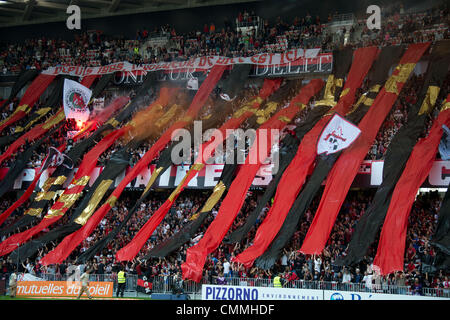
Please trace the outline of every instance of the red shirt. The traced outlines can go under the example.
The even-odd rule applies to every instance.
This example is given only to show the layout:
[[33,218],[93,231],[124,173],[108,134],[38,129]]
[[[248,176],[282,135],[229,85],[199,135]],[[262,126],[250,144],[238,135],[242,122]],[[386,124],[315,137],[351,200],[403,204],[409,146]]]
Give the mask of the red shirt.
[[417,251],[413,248],[415,247],[409,247],[407,250],[407,259],[410,260],[412,259],[416,252]]

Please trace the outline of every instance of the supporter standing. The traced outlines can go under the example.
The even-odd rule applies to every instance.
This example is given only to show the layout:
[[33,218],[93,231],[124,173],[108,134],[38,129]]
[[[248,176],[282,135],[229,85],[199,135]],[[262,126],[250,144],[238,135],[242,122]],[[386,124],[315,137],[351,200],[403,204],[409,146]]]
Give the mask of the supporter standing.
[[80,299],[81,295],[85,292],[89,299],[90,299],[94,298],[90,295],[89,290],[89,275],[91,271],[91,269],[87,269],[86,272],[83,273],[80,278],[81,284],[81,288],[79,293],[77,297],[77,299]]
[[9,281],[9,288],[10,296],[11,298],[15,298],[17,290],[17,271],[14,269],[10,276]]

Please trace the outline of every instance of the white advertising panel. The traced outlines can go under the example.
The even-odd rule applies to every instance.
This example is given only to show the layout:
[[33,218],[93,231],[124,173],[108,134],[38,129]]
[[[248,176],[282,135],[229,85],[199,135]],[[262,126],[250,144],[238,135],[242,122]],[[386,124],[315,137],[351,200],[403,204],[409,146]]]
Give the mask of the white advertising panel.
[[303,289],[278,288],[268,287],[235,286],[234,286],[208,285],[202,285],[202,300],[323,300],[323,290]]

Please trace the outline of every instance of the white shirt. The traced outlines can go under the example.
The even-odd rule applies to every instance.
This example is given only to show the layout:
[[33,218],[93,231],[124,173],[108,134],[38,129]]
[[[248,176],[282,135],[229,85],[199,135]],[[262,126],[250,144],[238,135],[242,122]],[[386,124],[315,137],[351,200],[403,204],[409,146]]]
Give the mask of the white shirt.
[[342,282],[345,283],[351,282],[351,274],[349,273],[344,273],[343,275]]
[[320,257],[319,258],[314,260],[314,267],[315,271],[319,272],[320,274],[321,265],[322,261]]
[[363,279],[364,283],[365,281],[365,286],[370,289],[372,286],[372,276],[370,273],[369,275],[365,275]]

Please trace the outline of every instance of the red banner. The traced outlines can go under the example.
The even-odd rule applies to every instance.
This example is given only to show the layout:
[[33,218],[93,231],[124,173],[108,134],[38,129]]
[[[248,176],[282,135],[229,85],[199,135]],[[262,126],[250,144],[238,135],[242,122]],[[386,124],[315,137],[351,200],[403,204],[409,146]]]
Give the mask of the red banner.
[[[140,250],[151,235],[164,218],[174,202],[175,202],[181,192],[202,168],[208,158],[204,159],[202,152],[200,151],[194,166],[189,171],[183,179],[182,182],[171,195],[143,226],[129,244],[119,250],[116,255],[116,259],[119,261],[130,261],[138,254]],[[230,119],[219,129],[222,139],[215,139],[211,142],[209,141],[203,144],[199,150],[205,150],[208,147],[213,149],[220,144],[226,139],[227,130],[238,128],[242,123],[254,113],[250,111],[243,112],[243,114],[236,118],[234,117]],[[255,99],[255,101],[252,105],[251,108],[257,110],[265,98],[278,89],[281,83],[281,79],[266,79],[259,94],[259,99]]]
[[0,165],[5,160],[12,156],[21,146],[27,142],[32,142],[40,137],[53,127],[65,119],[64,113],[61,108],[57,113],[43,123],[39,124],[32,128],[12,143],[8,148],[0,157]]
[[89,181],[89,177],[97,162],[98,157],[105,151],[125,132],[125,128],[121,128],[110,133],[104,138],[90,151],[85,155],[75,176],[72,180],[69,186],[53,205],[49,210],[49,214],[44,217],[39,224],[25,231],[14,235],[3,241],[0,245],[0,255],[6,254],[14,250],[14,248],[11,244],[23,243],[31,238],[60,219],[64,214],[75,202],[81,194],[82,191]]
[[[273,204],[269,210],[263,222],[259,227],[252,245],[235,258],[235,262],[242,263],[247,266],[251,266],[256,258],[262,254],[270,244],[280,229],[291,207],[302,187],[308,174],[312,168],[317,154],[317,140],[332,115],[330,114],[321,119],[303,138],[293,160],[286,169],[278,185]],[[375,47],[357,49],[354,54],[354,59],[342,92],[347,94],[341,94],[341,97],[333,110],[338,113],[345,114],[354,102],[356,90],[360,87],[364,79],[371,67],[378,53],[378,49]]]
[[[270,135],[271,130],[279,130],[288,124],[299,110],[297,103],[299,102],[304,105],[321,89],[324,83],[320,80],[313,80],[300,91],[301,98],[298,98],[286,108],[280,111],[266,122],[257,130],[256,135],[258,143],[254,143],[251,148],[245,162],[241,167],[235,179],[234,179],[214,221],[209,226],[203,237],[198,244],[188,249],[186,261],[182,266],[183,275],[183,279],[190,279],[200,283],[202,276],[202,271],[207,255],[215,250],[223,239],[229,229],[242,206],[245,200],[247,192],[256,174],[270,153],[270,148],[267,146],[272,146]],[[265,141],[266,150],[260,150],[260,140]],[[258,160],[253,163],[253,159]]]
[[383,275],[389,274],[395,271],[403,271],[404,267],[405,244],[407,231],[408,219],[410,212],[419,188],[428,175],[434,162],[443,131],[442,125],[450,126],[450,93],[443,108],[434,123],[427,137],[420,139],[413,150],[402,174],[394,190],[386,216],[381,233],[376,256],[373,263],[375,268]]
[[0,123],[0,132],[5,128],[16,122],[26,116],[44,91],[46,90],[49,84],[53,81],[56,76],[52,75],[39,74],[30,85],[21,99],[19,105],[10,117],[9,117]]
[[320,203],[300,251],[306,254],[320,254],[325,246],[333,226],[342,204],[364,158],[373,142],[380,127],[391,109],[406,81],[412,72],[416,64],[429,47],[430,43],[411,44],[400,61],[399,64],[380,92],[377,96],[372,106],[361,121],[358,126],[362,131],[360,137],[347,149],[343,152],[335,164],[328,176],[326,185]]
[[[93,170],[96,166],[98,157],[109,148],[114,142],[128,131],[131,126],[129,125],[113,131],[106,136],[84,156],[82,161],[71,183],[49,210],[47,215],[42,220],[39,224],[21,233],[11,236],[0,244],[0,255],[12,252],[10,243],[23,243],[44,229],[48,227],[60,219],[65,213],[76,201],[80,197],[83,190],[88,183]],[[161,88],[159,99],[148,107],[149,110],[159,104],[164,105],[168,104],[169,92],[167,88]],[[121,100],[124,103],[128,100]]]
[[[32,128],[12,143],[8,148],[0,157],[0,164],[5,160],[14,154],[26,141],[31,142],[39,138],[43,135],[49,130],[56,125],[65,119],[64,111],[61,108],[58,112],[43,123],[37,125]],[[83,78],[81,84],[89,88],[98,76],[96,75],[91,75]],[[43,82],[45,83],[50,83],[48,78],[44,79],[48,81]],[[40,89],[47,89],[43,85]],[[21,103],[23,101],[25,97],[23,97]],[[42,94],[43,90],[40,94],[38,95]],[[29,101],[28,99],[24,101]],[[39,96],[35,99],[39,98]]]

